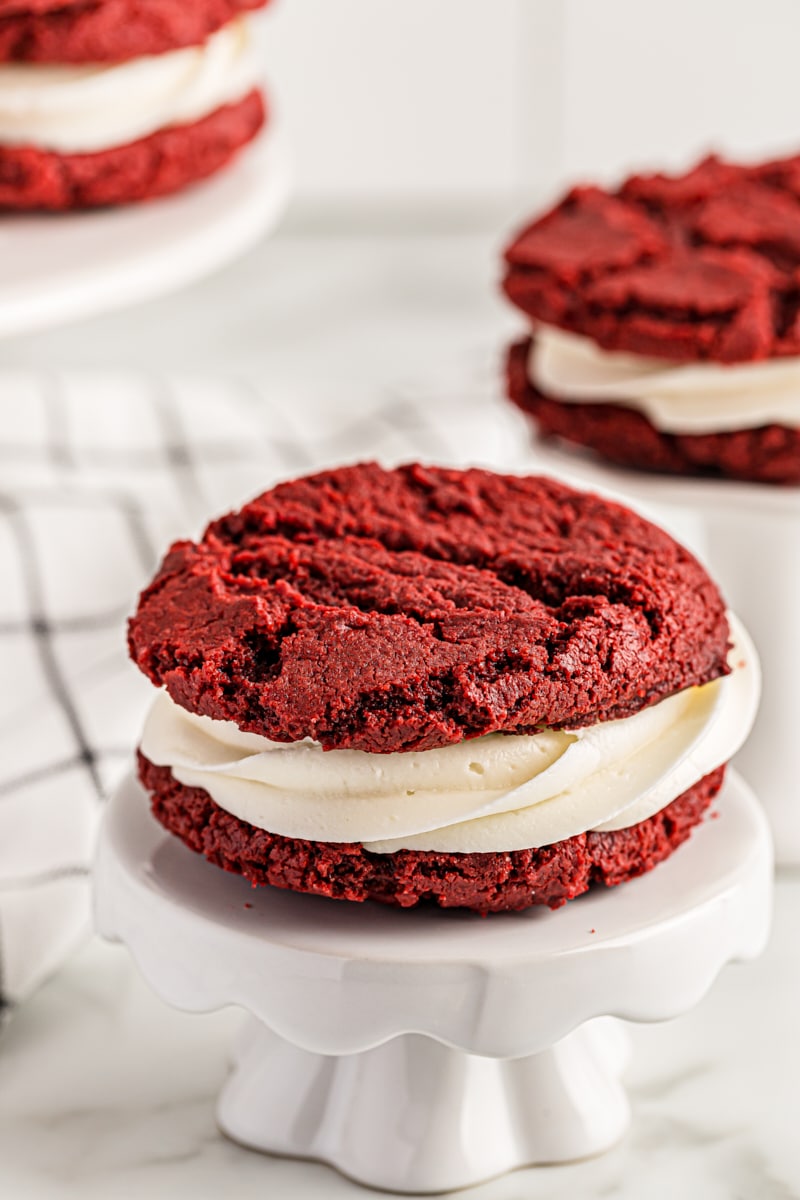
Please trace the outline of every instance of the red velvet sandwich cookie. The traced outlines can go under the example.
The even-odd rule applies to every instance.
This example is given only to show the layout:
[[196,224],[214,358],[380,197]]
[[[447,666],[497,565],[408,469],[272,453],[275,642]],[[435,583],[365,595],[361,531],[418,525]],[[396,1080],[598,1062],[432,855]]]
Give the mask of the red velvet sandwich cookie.
[[734,627],[734,671],[729,673],[730,629],[720,594],[696,559],[664,533],[627,509],[548,480],[409,466],[390,471],[364,463],[282,484],[210,525],[200,542],[176,542],[140,601],[129,634],[131,657],[161,691],[148,720],[140,748],[140,776],[159,819],[196,851],[253,881],[350,900],[374,899],[407,907],[422,900],[489,911],[565,902],[595,882],[616,883],[652,868],[684,839],[720,786],[724,764],[747,733],[755,700],[755,670],[746,636]]
[[181,0],[98,0],[45,13],[0,16],[0,208],[23,210],[62,210],[143,200],[176,191],[219,170],[258,133],[265,121],[265,103],[260,87],[261,69],[246,11],[262,6],[264,0],[201,0],[187,7]]
[[575,187],[556,207],[524,228],[506,250],[505,292],[535,322],[529,349],[513,351],[509,371],[512,399],[535,416],[541,430],[589,447],[614,460],[645,469],[790,483],[800,481],[800,165],[797,157],[747,167],[709,158],[681,176],[633,176],[612,192],[596,187]]

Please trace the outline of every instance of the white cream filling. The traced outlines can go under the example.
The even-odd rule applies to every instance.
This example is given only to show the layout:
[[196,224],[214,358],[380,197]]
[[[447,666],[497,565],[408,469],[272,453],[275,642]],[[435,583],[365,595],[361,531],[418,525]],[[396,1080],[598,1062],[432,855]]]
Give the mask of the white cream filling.
[[771,422],[800,428],[800,356],[746,364],[724,365],[707,362],[696,364],[672,364],[666,360],[603,350],[589,339],[548,326],[538,326],[529,359],[529,379],[542,392],[561,402],[617,403],[643,412],[657,429],[668,433],[699,434],[754,428]]
[[169,126],[197,121],[224,105],[239,100],[258,83],[261,71],[250,22],[240,17],[211,36],[204,44],[159,55],[142,57],[120,64],[73,65],[7,64],[0,65],[0,144],[25,145],[62,153],[96,152],[126,144]]
[[390,853],[402,848],[450,853],[504,851],[545,846],[586,831],[625,828],[653,815],[732,756],[745,740],[755,716],[760,684],[756,653],[744,629],[732,618],[732,675],[679,693],[632,716],[568,732],[548,730],[529,736],[493,734],[435,750],[381,755],[352,750],[325,751],[315,742],[275,743],[257,735],[243,733],[232,723],[190,714],[161,692],[148,715],[141,743],[142,753],[156,765],[169,767],[182,785],[204,788],[220,807],[254,826],[288,837],[329,842],[362,842],[368,850]]

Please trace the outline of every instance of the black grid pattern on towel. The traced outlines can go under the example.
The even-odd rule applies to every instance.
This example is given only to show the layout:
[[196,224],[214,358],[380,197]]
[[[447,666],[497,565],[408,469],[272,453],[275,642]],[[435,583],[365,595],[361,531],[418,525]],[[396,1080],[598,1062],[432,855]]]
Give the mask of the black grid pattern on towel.
[[[391,396],[367,412],[320,421],[292,405],[292,427],[287,427],[287,414],[251,384],[233,380],[203,381],[209,412],[208,390],[214,391],[212,426],[218,431],[228,417],[236,415],[237,436],[205,435],[202,414],[192,414],[187,383],[182,404],[173,380],[143,377],[119,400],[110,381],[107,405],[120,404],[120,429],[135,428],[142,418],[155,433],[147,445],[135,445],[123,434],[82,437],[75,414],[81,398],[80,378],[44,377],[36,381],[43,417],[39,436],[15,439],[13,417],[2,413],[3,389],[0,375],[0,531],[0,578],[18,579],[23,609],[9,615],[0,608],[0,664],[20,658],[38,672],[42,685],[35,712],[50,711],[62,734],[52,751],[45,740],[22,769],[0,754],[0,805],[26,798],[43,808],[37,823],[46,842],[54,784],[61,790],[59,803],[99,807],[131,758],[142,709],[138,697],[121,731],[104,733],[104,719],[117,705],[108,701],[119,683],[121,696],[136,673],[126,661],[124,623],[139,587],[147,580],[171,537],[197,534],[206,518],[270,485],[274,480],[340,462],[375,457],[385,461],[416,458],[454,461],[451,430],[465,419],[463,403],[448,411],[430,403],[430,397]],[[25,982],[13,978],[4,956],[3,897],[66,883],[87,889],[90,853],[77,856],[50,849],[42,866],[25,853],[26,869],[0,872],[0,1012],[9,1010],[25,989]],[[124,594],[106,595],[103,586],[89,586],[77,607],[71,585],[71,602],[63,606],[51,580],[64,574],[64,543],[74,541],[82,564],[102,561],[112,547],[117,558],[127,557]],[[92,655],[95,642],[107,644],[86,680],[69,665]],[[10,730],[0,707],[0,745],[20,735],[13,706]],[[50,545],[44,535],[51,520],[59,525]],[[54,571],[51,555],[62,560]]]

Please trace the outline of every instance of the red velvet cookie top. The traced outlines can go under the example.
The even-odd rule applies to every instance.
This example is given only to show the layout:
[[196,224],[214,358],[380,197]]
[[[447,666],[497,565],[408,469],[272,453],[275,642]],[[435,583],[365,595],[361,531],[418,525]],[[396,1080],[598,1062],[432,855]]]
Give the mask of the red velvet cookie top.
[[732,364],[800,353],[800,160],[799,156],[747,168],[710,157],[682,176],[646,175],[630,177],[615,193],[595,187],[576,187],[553,209],[523,229],[507,249],[504,288],[510,299],[533,318],[593,338],[601,347],[682,361],[711,360]]
[[212,34],[239,15],[264,6],[269,0],[86,0],[53,9],[46,0],[41,0],[24,11],[9,12],[9,6],[0,7],[0,62],[59,63],[63,64],[117,62],[201,44]]
[[171,547],[154,581],[143,593],[129,629],[130,655],[141,669],[185,708],[282,742],[312,737],[327,747],[382,752],[439,747],[491,731],[530,732],[543,725],[574,727],[631,714],[666,695],[725,674],[728,630],[721,594],[697,561],[668,535],[623,507],[548,480],[408,465],[391,471],[369,463],[322,473],[279,486],[210,525],[199,543],[181,541]]

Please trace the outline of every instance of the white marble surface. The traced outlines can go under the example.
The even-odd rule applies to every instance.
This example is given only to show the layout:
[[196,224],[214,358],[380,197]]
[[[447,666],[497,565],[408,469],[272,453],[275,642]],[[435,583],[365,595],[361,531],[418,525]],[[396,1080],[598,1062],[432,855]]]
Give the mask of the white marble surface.
[[203,370],[259,376],[289,400],[299,390],[354,408],[405,379],[427,379],[447,369],[485,357],[488,349],[502,345],[503,336],[524,326],[498,295],[500,236],[459,229],[455,219],[455,230],[416,234],[397,229],[393,234],[344,232],[337,235],[294,232],[264,242],[248,256],[206,280],[174,296],[53,331],[0,341],[0,365],[41,369],[64,367],[132,368],[138,370]]
[[[0,1041],[0,1196],[15,1200],[167,1200],[271,1196],[293,1200],[366,1194],[325,1168],[265,1158],[228,1143],[214,1128],[214,1100],[225,1075],[229,1043],[241,1017],[232,1010],[200,1018],[166,1008],[140,981],[125,949],[93,941],[15,1016]],[[519,326],[493,295],[495,238],[464,232],[445,235],[284,235],[208,281],[174,298],[57,331],[0,343],[0,364],[45,369],[58,366],[231,370],[269,380],[287,398],[312,392],[328,407],[363,407],[402,380],[446,375],[456,363],[482,362],[507,332]],[[800,1195],[800,1041],[796,1029],[800,1004],[800,875],[779,881],[774,939],[757,964],[728,968],[702,1004],[674,1023],[634,1030],[636,1053],[627,1078],[635,1110],[633,1132],[616,1150],[591,1162],[518,1174],[468,1193],[477,1200],[553,1200],[600,1197],[637,1200],[789,1200]]]

